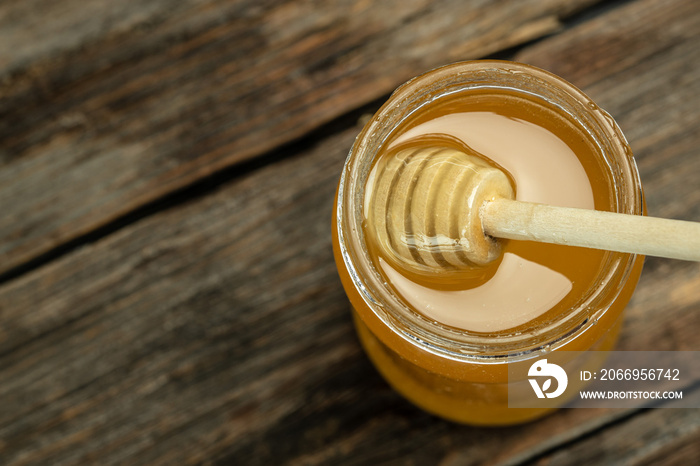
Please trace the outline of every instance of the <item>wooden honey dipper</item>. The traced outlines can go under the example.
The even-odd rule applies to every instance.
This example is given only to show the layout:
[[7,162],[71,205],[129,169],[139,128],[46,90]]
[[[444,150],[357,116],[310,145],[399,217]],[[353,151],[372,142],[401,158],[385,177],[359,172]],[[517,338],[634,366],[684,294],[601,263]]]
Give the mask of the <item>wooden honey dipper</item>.
[[700,223],[582,209],[551,206],[514,200],[514,193],[510,180],[504,172],[480,156],[447,147],[422,147],[400,150],[377,168],[367,219],[370,230],[380,244],[392,251],[395,258],[411,268],[426,271],[462,270],[489,263],[501,256],[501,238],[526,240],[688,260],[700,261]]

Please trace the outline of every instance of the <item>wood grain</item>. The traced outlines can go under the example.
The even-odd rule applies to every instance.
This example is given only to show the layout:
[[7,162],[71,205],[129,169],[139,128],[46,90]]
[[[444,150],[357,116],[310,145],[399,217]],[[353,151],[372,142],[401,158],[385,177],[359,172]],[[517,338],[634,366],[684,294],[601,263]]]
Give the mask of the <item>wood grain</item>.
[[[687,465],[696,464],[700,461],[700,417],[697,409],[670,409],[645,410],[631,419],[625,419],[614,425],[584,439],[569,447],[538,459],[534,464],[554,466],[558,465],[629,464]],[[690,394],[696,402],[700,402],[700,389]]]
[[[534,424],[487,430],[451,424],[418,411],[389,389],[371,367],[354,336],[347,303],[335,273],[330,247],[330,218],[332,199],[344,158],[359,128],[355,127],[308,143],[279,161],[219,187],[216,191],[148,217],[0,287],[0,464],[370,464],[379,462],[465,464],[512,464],[524,462],[564,462],[581,454],[592,461],[607,457],[638,464],[670,458],[680,462],[695,458],[700,436],[694,411],[562,410]],[[640,34],[633,46],[600,48],[605,60],[617,63],[608,53],[625,62],[613,75],[596,65],[580,75],[588,92],[622,124],[638,157],[650,210],[656,215],[698,219],[696,197],[700,170],[695,151],[699,146],[700,92],[697,29],[687,32],[698,21],[700,10],[692,0],[675,0],[658,9],[654,0],[634,1],[535,45],[521,54],[534,64],[559,50],[571,50],[559,60],[578,60],[576,53],[590,37],[633,37],[640,24],[656,23],[657,27],[682,32],[663,47]],[[650,258],[628,312],[620,349],[698,350],[697,331],[700,326],[700,265]],[[643,133],[629,126],[640,122],[638,112],[645,114]],[[588,447],[614,456],[598,457]],[[641,449],[634,436],[647,441]]]
[[540,0],[491,2],[464,2],[460,0],[425,0],[374,2],[347,0],[319,5],[315,1],[191,0],[173,3],[163,0],[153,2],[93,0],[35,0],[4,3],[0,8],[0,134],[0,194],[4,215],[0,219],[0,274],[226,166],[256,156],[303,135],[338,116],[386,94],[413,75],[448,62],[485,55],[557,31],[560,18],[597,1]]

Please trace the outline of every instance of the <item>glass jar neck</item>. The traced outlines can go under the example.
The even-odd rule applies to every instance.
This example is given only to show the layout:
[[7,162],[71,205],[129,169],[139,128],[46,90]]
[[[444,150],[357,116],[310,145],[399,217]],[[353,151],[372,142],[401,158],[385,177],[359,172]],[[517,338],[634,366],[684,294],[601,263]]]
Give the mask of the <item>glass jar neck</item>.
[[339,245],[343,260],[356,288],[371,311],[393,332],[427,351],[453,359],[501,360],[527,354],[545,347],[553,349],[573,339],[592,325],[607,311],[616,298],[632,269],[635,257],[627,254],[609,253],[594,287],[567,312],[556,316],[536,330],[493,335],[480,334],[451,328],[429,320],[408,307],[392,289],[373,265],[367,249],[362,226],[365,182],[379,150],[388,140],[396,127],[408,117],[432,102],[455,93],[478,89],[506,90],[525,94],[543,100],[565,113],[586,132],[597,147],[613,181],[613,207],[616,212],[639,215],[643,212],[643,201],[637,168],[626,140],[612,118],[575,87],[550,73],[527,65],[498,61],[475,61],[449,65],[417,77],[400,87],[365,126],[353,145],[345,165],[339,188],[337,210]]

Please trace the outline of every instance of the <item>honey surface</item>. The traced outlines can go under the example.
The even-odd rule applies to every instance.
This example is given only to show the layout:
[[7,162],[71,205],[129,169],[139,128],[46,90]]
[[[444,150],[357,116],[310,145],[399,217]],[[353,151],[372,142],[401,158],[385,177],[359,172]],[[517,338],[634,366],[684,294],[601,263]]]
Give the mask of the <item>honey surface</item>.
[[[478,90],[451,96],[432,103],[398,127],[392,138],[379,152],[375,168],[394,152],[393,147],[425,144],[426,140],[442,140],[448,145],[465,145],[485,156],[505,171],[513,181],[517,200],[572,207],[612,211],[610,181],[602,165],[602,158],[588,134],[562,112],[541,101],[516,92]],[[436,278],[402,268],[369,233],[365,236],[376,268],[408,306],[432,320],[448,326],[480,333],[515,332],[543,325],[549,317],[574,305],[594,286],[607,254],[603,251],[512,240],[505,242],[503,259],[485,267],[476,268],[468,273],[444,274]],[[365,193],[372,193],[372,177],[370,173]]]

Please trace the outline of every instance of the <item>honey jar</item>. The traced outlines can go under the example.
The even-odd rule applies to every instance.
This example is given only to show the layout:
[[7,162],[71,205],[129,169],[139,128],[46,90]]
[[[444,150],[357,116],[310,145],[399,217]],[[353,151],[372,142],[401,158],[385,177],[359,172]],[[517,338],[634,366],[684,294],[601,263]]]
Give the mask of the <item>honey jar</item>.
[[[360,132],[347,158],[338,188],[333,221],[333,243],[338,272],[352,307],[360,342],[377,369],[396,391],[424,410],[453,421],[483,425],[513,424],[536,418],[555,408],[509,408],[508,392],[524,385],[508,378],[509,365],[529,366],[552,352],[599,351],[612,349],[622,322],[622,311],[629,301],[641,273],[643,256],[566,246],[510,240],[503,244],[503,256],[489,265],[468,270],[412,270],[403,267],[391,253],[391,245],[383,244],[372,234],[367,222],[376,174],[392,151],[431,144],[474,150],[490,160],[510,176],[518,200],[641,215],[645,210],[642,188],[631,150],[615,121],[573,85],[552,74],[532,66],[504,61],[483,60],[452,64],[416,77],[397,89]],[[410,240],[419,247],[428,247],[442,239],[431,237]]]

